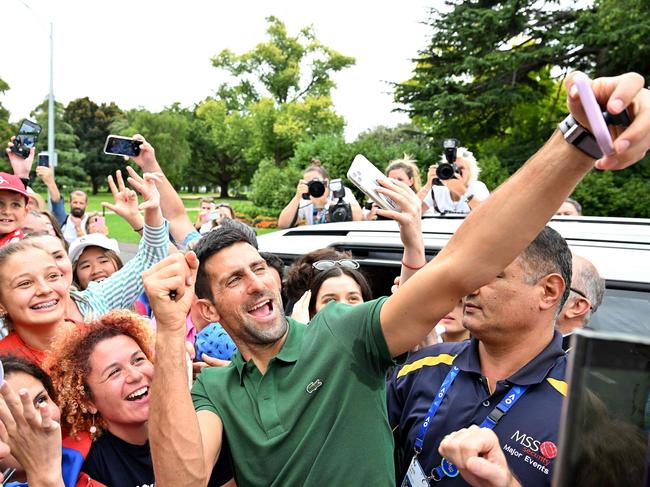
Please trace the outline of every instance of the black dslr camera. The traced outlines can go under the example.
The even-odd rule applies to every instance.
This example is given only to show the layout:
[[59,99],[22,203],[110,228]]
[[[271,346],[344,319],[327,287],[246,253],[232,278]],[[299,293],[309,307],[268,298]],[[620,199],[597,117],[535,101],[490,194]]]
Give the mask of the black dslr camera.
[[449,180],[460,174],[460,170],[455,163],[457,156],[457,150],[460,144],[457,139],[444,139],[442,143],[447,163],[443,163],[439,164],[436,170],[436,174],[438,181],[438,185],[440,180]]
[[315,178],[308,182],[307,181],[308,192],[302,194],[302,198],[306,200],[310,200],[310,196],[316,198],[321,197],[325,193],[326,187],[326,182],[322,181],[317,178]]
[[341,179],[335,179],[330,182],[330,191],[332,191],[332,200],[337,199],[336,203],[330,207],[328,211],[329,215],[329,222],[337,222],[352,221],[352,213],[350,204],[344,201],[345,192],[345,188],[342,183]]

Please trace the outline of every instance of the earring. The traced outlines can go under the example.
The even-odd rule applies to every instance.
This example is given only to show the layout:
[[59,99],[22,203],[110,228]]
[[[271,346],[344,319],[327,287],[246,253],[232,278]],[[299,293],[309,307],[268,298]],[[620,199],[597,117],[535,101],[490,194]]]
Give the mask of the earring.
[[92,424],[90,428],[89,427],[89,432],[93,435],[97,432],[97,428],[95,425],[95,414],[93,414],[92,417]]

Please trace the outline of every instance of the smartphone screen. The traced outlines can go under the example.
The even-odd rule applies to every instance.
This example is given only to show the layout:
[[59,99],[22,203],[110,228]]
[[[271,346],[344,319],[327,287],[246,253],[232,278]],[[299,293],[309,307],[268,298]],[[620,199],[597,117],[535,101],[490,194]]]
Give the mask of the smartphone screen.
[[143,142],[125,137],[110,135],[107,138],[104,150],[105,154],[119,155],[132,157],[140,155],[140,144]]
[[38,166],[49,167],[49,154],[45,152],[42,152],[38,154]]
[[39,135],[42,129],[41,126],[36,123],[26,119],[22,121],[15,139],[13,149],[12,147],[12,152],[24,158],[28,157],[31,149],[35,146]]

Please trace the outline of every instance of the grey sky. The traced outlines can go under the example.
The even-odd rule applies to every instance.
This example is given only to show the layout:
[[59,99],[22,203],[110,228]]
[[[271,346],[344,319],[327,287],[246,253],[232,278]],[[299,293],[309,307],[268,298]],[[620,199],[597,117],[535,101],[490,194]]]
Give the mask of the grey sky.
[[0,77],[12,87],[1,99],[14,122],[25,117],[47,95],[49,79],[49,19],[54,20],[55,62],[55,97],[66,105],[71,99],[86,96],[97,102],[115,101],[122,108],[144,107],[155,112],[176,101],[188,107],[212,94],[225,75],[211,66],[210,58],[226,47],[240,54],[265,39],[266,16],[275,15],[285,22],[291,36],[301,28],[312,23],[319,41],[357,60],[356,65],[335,76],[338,87],[333,95],[336,110],[347,120],[346,138],[353,139],[359,132],[378,125],[392,126],[409,120],[405,115],[390,112],[395,108],[387,81],[401,81],[409,78],[413,65],[411,59],[425,46],[429,30],[423,23],[432,4],[419,0],[400,2],[380,0],[371,1],[335,0],[324,2],[281,0],[226,2],[211,1],[125,0],[24,0],[32,9],[27,9],[21,0],[3,0],[0,5],[4,20],[0,35]]

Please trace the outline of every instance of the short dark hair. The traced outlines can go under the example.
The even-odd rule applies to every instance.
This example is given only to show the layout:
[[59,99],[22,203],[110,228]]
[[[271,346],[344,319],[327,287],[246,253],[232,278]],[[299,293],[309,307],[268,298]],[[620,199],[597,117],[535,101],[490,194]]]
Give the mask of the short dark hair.
[[281,258],[274,254],[269,252],[260,252],[260,256],[264,259],[269,267],[275,269],[282,279],[284,272],[284,263]]
[[226,228],[231,228],[239,230],[245,234],[249,240],[250,244],[257,249],[258,249],[257,235],[254,229],[250,226],[238,220],[229,218],[225,218],[221,220],[220,226]]
[[21,358],[11,355],[0,356],[0,360],[4,369],[5,377],[13,373],[22,372],[38,380],[42,383],[50,398],[56,403],[56,393],[50,376],[41,368],[37,365],[23,358]]
[[205,266],[208,259],[223,249],[231,246],[237,243],[247,243],[256,248],[257,244],[256,240],[251,240],[251,234],[240,228],[233,226],[223,226],[223,225],[205,234],[197,243],[193,249],[199,260],[199,266],[196,279],[195,290],[197,297],[204,299],[208,299],[213,302],[214,298],[212,294],[210,283],[210,276],[207,274]]
[[562,276],[565,282],[565,288],[557,309],[559,312],[569,296],[571,283],[572,271],[572,254],[564,238],[555,230],[545,225],[544,228],[524,251],[520,255],[518,259],[526,274],[526,279],[528,283],[533,284],[543,277],[552,273],[556,273]]
[[317,271],[313,276],[309,289],[312,293],[309,305],[310,318],[317,312],[315,311],[317,295],[324,282],[331,278],[346,275],[350,277],[359,285],[364,302],[372,299],[372,292],[369,284],[366,278],[359,270],[346,268],[337,265],[324,271]]

